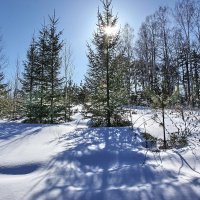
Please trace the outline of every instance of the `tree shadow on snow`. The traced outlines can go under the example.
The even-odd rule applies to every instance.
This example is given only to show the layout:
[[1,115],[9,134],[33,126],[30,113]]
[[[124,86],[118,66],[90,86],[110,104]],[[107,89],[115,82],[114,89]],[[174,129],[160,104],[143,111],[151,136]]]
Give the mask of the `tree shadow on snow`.
[[[35,124],[27,124],[12,122],[2,122],[4,123],[0,123],[0,139],[3,140],[8,140],[13,137],[20,135],[27,135],[27,131],[29,131],[33,130],[33,129],[38,131],[40,129],[46,126],[47,125]],[[32,131],[31,133],[33,133]]]
[[2,167],[0,165],[0,174],[13,175],[23,175],[31,173],[37,170],[40,166],[40,164],[38,163],[30,163],[32,164],[27,164],[14,166],[10,166]]
[[[37,183],[32,189],[37,191],[30,198],[32,200],[37,200],[41,199],[50,200],[56,199],[57,200],[141,200],[154,199],[163,200],[176,198],[177,200],[188,199],[199,199],[200,195],[196,193],[189,184],[177,185],[177,174],[171,171],[163,170],[161,167],[149,164],[143,165],[145,157],[144,151],[138,151],[141,138],[135,138],[135,133],[128,128],[114,128],[100,129],[96,128],[77,131],[66,135],[62,140],[62,144],[65,145],[65,151],[61,152],[50,160],[48,167],[48,174],[43,177],[45,184],[44,188],[37,190]],[[166,197],[165,195],[169,193],[171,194]]]

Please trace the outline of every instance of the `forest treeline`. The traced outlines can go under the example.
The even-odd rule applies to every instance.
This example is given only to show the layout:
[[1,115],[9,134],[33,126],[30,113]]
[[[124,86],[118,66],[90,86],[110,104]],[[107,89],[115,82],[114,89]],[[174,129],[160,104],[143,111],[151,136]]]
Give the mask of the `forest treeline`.
[[134,28],[127,24],[118,29],[119,25],[117,16],[112,12],[112,0],[102,0],[102,9],[98,10],[97,17],[97,25],[91,41],[87,43],[88,70],[82,84],[78,87],[73,81],[73,65],[71,61],[71,51],[68,45],[65,44],[62,38],[62,31],[57,30],[58,18],[54,15],[50,17],[48,25],[43,25],[39,33],[34,35],[27,51],[27,56],[23,63],[24,70],[21,76],[16,72],[16,77],[12,87],[4,82],[4,75],[2,70],[5,63],[3,52],[3,48],[0,48],[0,73],[0,116],[13,118],[21,116],[26,117],[29,122],[48,123],[54,123],[60,120],[66,121],[70,119],[72,105],[79,104],[83,104],[88,112],[92,113],[94,117],[109,126],[118,123],[121,108],[125,105],[151,105],[154,97],[162,97],[162,102],[168,102],[169,107],[178,104],[186,106],[195,107],[200,107],[200,2],[196,0],[186,0],[178,1],[173,9],[166,7],[159,7],[156,12],[151,15],[146,17],[145,21],[142,23],[138,33],[134,33]]

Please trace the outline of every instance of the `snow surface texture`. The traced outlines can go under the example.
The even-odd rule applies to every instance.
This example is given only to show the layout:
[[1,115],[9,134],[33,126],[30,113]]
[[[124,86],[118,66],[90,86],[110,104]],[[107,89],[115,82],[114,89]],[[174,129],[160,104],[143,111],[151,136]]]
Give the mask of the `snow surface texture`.
[[[187,147],[180,149],[174,149],[158,152],[154,152],[144,148],[141,144],[144,142],[140,135],[139,119],[134,126],[134,130],[127,128],[87,128],[88,119],[84,119],[78,112],[74,117],[74,121],[60,125],[42,125],[24,124],[12,122],[0,121],[0,200],[105,200],[184,200],[200,200],[200,144],[198,134],[196,137],[192,137]],[[158,128],[156,124],[152,125],[146,124],[145,129],[162,138],[162,132],[158,133]],[[141,111],[133,116],[136,119],[141,116]]]

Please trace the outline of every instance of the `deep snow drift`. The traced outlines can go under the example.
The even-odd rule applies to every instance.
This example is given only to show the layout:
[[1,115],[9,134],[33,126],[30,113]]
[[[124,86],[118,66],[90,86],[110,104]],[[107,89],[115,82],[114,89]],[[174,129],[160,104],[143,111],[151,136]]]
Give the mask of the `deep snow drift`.
[[[137,119],[142,114],[139,112],[133,116],[137,120],[133,130],[130,128],[87,128],[88,119],[82,119],[81,114],[76,114],[74,121],[60,125],[41,125],[25,124],[13,122],[0,121],[0,200],[91,200],[147,200],[151,199],[164,200],[177,200],[190,199],[195,200],[200,199],[200,144],[198,135],[190,138],[189,146],[183,148],[164,151],[152,151],[145,149],[142,145],[144,141],[140,134],[141,129],[137,128],[139,121],[143,118]],[[147,129],[151,132],[158,131],[155,126],[146,124]]]

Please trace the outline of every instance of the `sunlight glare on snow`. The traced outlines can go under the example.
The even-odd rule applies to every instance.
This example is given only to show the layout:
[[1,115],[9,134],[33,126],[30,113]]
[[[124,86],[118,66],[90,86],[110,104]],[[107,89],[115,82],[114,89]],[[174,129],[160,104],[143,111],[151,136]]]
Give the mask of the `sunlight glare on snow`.
[[97,145],[92,145],[88,146],[88,149],[91,150],[95,150],[104,149],[105,147],[105,143],[101,143]]

